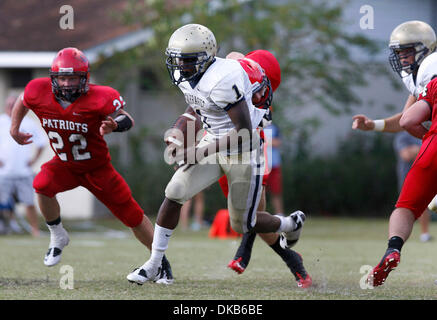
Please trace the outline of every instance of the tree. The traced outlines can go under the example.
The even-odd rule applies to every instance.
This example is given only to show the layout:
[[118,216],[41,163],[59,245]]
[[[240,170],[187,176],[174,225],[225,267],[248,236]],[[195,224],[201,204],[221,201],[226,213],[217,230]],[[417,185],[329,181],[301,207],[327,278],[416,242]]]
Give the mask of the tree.
[[[274,104],[275,108],[273,117],[281,127],[283,134],[287,136],[292,132],[295,140],[307,136],[307,131],[319,124],[316,116],[299,123],[283,116],[281,105],[291,109],[313,104],[321,105],[330,112],[337,115],[350,111],[350,105],[361,103],[353,91],[358,87],[366,85],[366,76],[376,72],[389,78],[385,66],[382,68],[373,62],[368,63],[379,50],[379,44],[361,35],[349,33],[343,14],[343,7],[347,4],[346,0],[332,1],[308,0],[278,1],[268,0],[148,0],[141,1],[129,0],[125,10],[121,15],[127,25],[138,25],[151,31],[152,35],[149,41],[127,52],[121,53],[104,62],[109,80],[118,81],[121,85],[133,76],[137,76],[138,81],[148,81],[157,89],[173,90],[176,94],[177,88],[170,83],[165,64],[165,52],[170,36],[177,28],[188,23],[197,23],[205,25],[213,31],[220,48],[218,56],[223,57],[230,51],[239,51],[245,53],[257,49],[267,49],[273,52],[278,59],[282,70],[282,84],[275,93]],[[137,70],[146,70],[148,76],[141,75]],[[355,53],[360,51],[360,59]]]
[[[140,1],[130,0],[123,16],[124,22],[128,24],[140,24],[154,32],[151,40],[134,50],[130,62],[153,73],[157,87],[166,87],[170,85],[164,63],[164,54],[168,39],[174,30],[187,23],[198,23],[208,26],[215,34],[220,47],[219,56],[224,56],[230,51],[248,52],[260,48],[271,50],[279,60],[285,85],[278,88],[278,97],[294,97],[287,100],[287,107],[302,106],[316,101],[333,114],[339,114],[348,110],[350,104],[359,102],[353,91],[353,87],[366,85],[365,75],[371,72],[380,72],[373,62],[360,61],[351,53],[351,49],[363,51],[363,55],[370,57],[379,51],[378,44],[361,35],[348,33],[343,15],[344,1],[326,2],[315,0],[275,1],[267,0],[217,0],[207,1],[201,0],[179,1],[152,0]],[[275,105],[280,104],[281,100],[275,99]]]

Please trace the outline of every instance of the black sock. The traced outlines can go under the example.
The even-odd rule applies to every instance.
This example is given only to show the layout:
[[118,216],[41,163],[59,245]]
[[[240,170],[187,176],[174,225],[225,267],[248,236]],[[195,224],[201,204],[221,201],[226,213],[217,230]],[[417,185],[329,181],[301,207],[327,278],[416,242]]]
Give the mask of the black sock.
[[256,233],[252,232],[250,233],[245,233],[243,236],[242,240],[234,258],[234,260],[238,259],[240,257],[243,259],[240,261],[240,265],[245,268],[249,263],[251,256],[252,248],[256,237]]
[[282,259],[287,265],[297,280],[299,280],[298,273],[301,277],[305,278],[306,276],[306,271],[303,265],[303,262],[301,256],[296,252],[290,249],[285,249],[280,246],[280,238],[279,236],[277,240],[273,245],[269,245]]
[[46,221],[46,224],[51,226],[54,225],[59,225],[57,224],[61,223],[61,217],[58,217],[58,218],[52,221]]
[[388,248],[387,250],[395,249],[399,251],[400,252],[404,243],[404,242],[401,238],[397,236],[393,236],[393,237],[389,239],[388,244]]

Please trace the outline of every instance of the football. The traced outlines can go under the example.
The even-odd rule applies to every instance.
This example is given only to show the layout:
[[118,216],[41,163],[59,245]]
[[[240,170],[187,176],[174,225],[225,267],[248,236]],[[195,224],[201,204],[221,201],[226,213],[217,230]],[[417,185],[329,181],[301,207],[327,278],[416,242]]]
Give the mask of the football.
[[201,136],[198,132],[202,130],[202,123],[199,116],[194,113],[190,113],[186,112],[178,117],[175,122],[169,130],[165,133],[164,140],[167,145],[174,144],[178,147],[182,147],[185,149],[192,146],[196,145],[199,140]]

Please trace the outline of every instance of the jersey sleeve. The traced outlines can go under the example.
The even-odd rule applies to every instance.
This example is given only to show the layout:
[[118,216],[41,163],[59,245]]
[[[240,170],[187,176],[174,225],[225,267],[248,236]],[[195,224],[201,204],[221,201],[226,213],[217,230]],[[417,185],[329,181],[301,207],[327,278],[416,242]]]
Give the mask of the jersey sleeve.
[[429,82],[436,77],[437,77],[437,54],[433,53],[431,55],[427,56],[423,62],[421,64],[418,71],[416,81],[416,85],[417,91],[415,96],[418,97],[420,93],[421,93]]
[[38,102],[38,99],[40,95],[40,92],[44,92],[45,87],[47,87],[47,82],[48,80],[44,78],[38,78],[40,79],[35,79],[29,82],[26,86],[23,94],[21,97],[23,103],[26,108],[32,109],[37,106]]
[[245,98],[245,85],[244,80],[245,72],[243,68],[239,68],[229,73],[220,80],[214,87],[211,91],[210,97],[215,104],[226,111]]
[[108,87],[106,87],[104,93],[105,97],[105,101],[103,106],[101,110],[103,115],[106,116],[112,114],[120,109],[125,107],[126,103],[123,98],[118,91],[112,88]]
[[437,90],[437,78],[435,78],[435,79],[429,82],[419,95],[418,101],[421,100],[423,100],[427,102],[431,109],[434,104]]

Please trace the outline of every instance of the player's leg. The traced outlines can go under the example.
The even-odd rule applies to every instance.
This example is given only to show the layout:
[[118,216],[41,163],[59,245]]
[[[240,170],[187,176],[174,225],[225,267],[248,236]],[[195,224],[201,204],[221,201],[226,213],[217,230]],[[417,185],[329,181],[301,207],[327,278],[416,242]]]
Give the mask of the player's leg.
[[194,212],[194,221],[191,226],[191,230],[197,231],[201,229],[203,227],[204,223],[204,207],[205,209],[204,203],[205,199],[204,198],[204,192],[202,191],[197,194],[193,197],[192,202],[194,202],[193,210]]
[[151,250],[151,246],[153,239],[153,225],[149,218],[144,214],[143,213],[142,220],[137,226],[131,227],[131,229],[136,238],[144,245],[150,250]]
[[388,246],[386,251],[379,263],[370,273],[368,280],[373,286],[378,286],[384,283],[389,273],[399,264],[401,250],[404,244],[410,236],[415,220],[419,218],[435,195],[437,190],[437,161],[436,157],[437,147],[431,144],[429,139],[428,143],[424,143],[421,148],[421,151],[406,177],[398,200],[396,204],[396,209],[391,213],[389,224],[389,235]]
[[[124,179],[113,167],[109,162],[108,164],[93,171],[80,178],[80,184],[86,188],[110,210],[112,214],[118,218],[122,223],[131,229],[135,237],[150,251],[153,238],[153,226],[150,220],[132,196],[131,190]],[[164,256],[161,262],[161,271],[160,276],[157,280],[161,283],[171,284],[174,280],[172,274],[171,267],[167,259]]]
[[180,220],[182,230],[186,230],[188,229],[189,219],[192,201],[192,199],[191,199],[184,203],[185,204],[181,207]]
[[294,237],[296,242],[305,218],[303,213],[298,211],[285,218],[277,215],[273,216],[266,212],[257,211],[262,191],[261,183],[263,170],[261,164],[257,164],[256,160],[261,157],[252,155],[257,151],[252,152],[229,157],[225,160],[221,159],[222,167],[227,177],[229,185],[228,207],[230,215],[231,226],[236,232],[243,233],[251,231],[258,233],[281,232],[287,232],[287,238]]
[[[247,267],[250,261],[253,245],[257,234],[254,232],[247,232],[249,233],[244,233],[242,239],[235,255],[233,259],[229,262],[228,267],[230,268],[239,274],[242,274]],[[258,211],[265,211],[266,205],[265,190],[264,185],[262,189],[261,198],[258,207]],[[262,235],[268,235],[266,234],[259,234]],[[228,195],[226,192],[226,198]],[[225,189],[228,190],[228,187]]]
[[392,213],[389,220],[389,239],[396,236],[401,238],[405,243],[411,234],[413,227],[416,218],[412,210],[405,208],[400,207],[395,209]]
[[36,237],[39,235],[39,230],[38,215],[34,203],[34,191],[32,186],[33,182],[33,176],[23,177],[24,178],[17,179],[16,183],[17,187],[16,190],[18,201],[22,203],[27,207],[25,207],[26,215],[27,219],[31,227],[31,234]]
[[269,174],[267,182],[267,190],[270,196],[270,198],[275,214],[282,214],[284,213],[282,193],[282,172],[280,167],[273,168]]
[[[184,172],[185,166],[178,169],[167,186],[165,192],[166,196],[159,210],[155,226],[152,248],[152,253],[150,259],[139,268],[127,276],[128,281],[140,284],[156,279],[159,273],[159,263],[168,247],[170,238],[179,221],[180,210],[182,205],[189,199],[218,180],[222,173],[220,166],[212,159],[213,164],[197,165],[192,166]],[[211,156],[207,158],[215,158],[215,154]]]
[[57,193],[73,189],[79,185],[79,183],[75,175],[70,172],[58,159],[54,158],[42,166],[40,171],[36,176],[33,182],[33,186],[37,194],[37,198],[40,210],[45,220],[50,233],[50,239],[49,248],[44,259],[45,266],[53,266],[60,262],[62,251],[65,246],[69,244],[69,237],[67,232],[64,228],[62,224],[59,204],[56,198]]
[[420,224],[421,230],[420,240],[423,242],[427,242],[432,240],[432,238],[430,234],[429,233],[429,226],[431,215],[431,213],[429,209],[425,209],[425,210],[419,219],[418,219]]
[[10,232],[10,219],[13,214],[14,207],[12,197],[13,199],[13,185],[11,180],[4,176],[0,175],[0,234],[6,234]]

